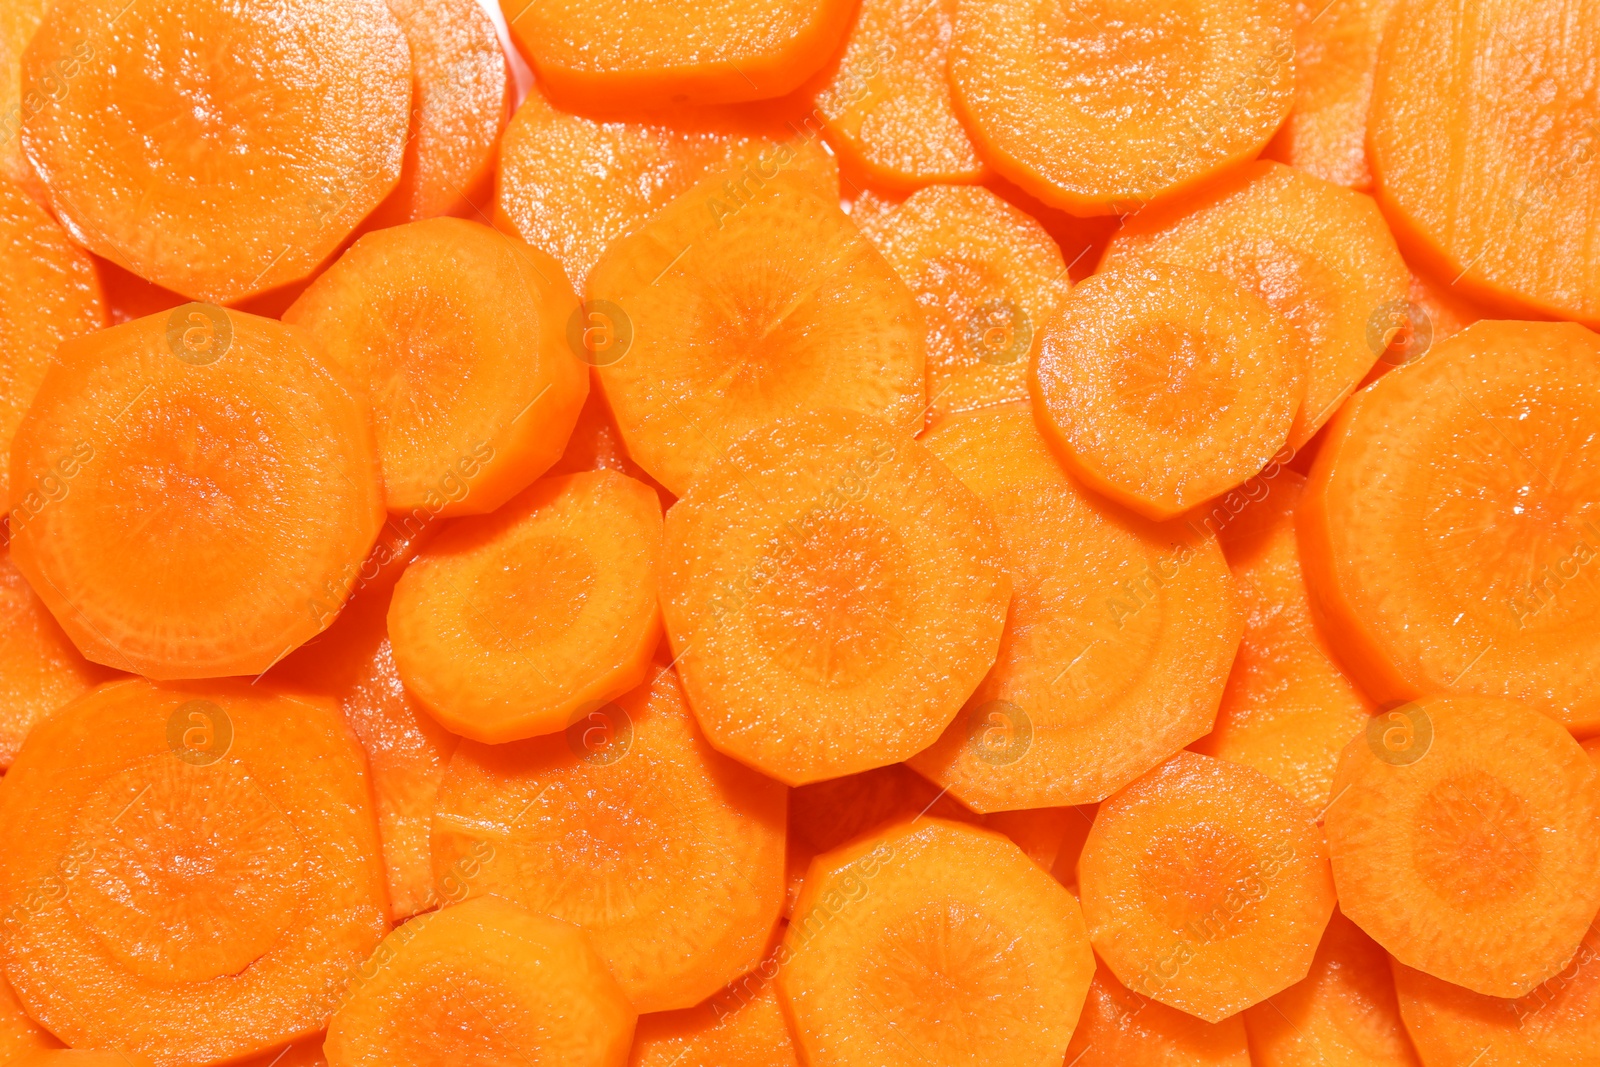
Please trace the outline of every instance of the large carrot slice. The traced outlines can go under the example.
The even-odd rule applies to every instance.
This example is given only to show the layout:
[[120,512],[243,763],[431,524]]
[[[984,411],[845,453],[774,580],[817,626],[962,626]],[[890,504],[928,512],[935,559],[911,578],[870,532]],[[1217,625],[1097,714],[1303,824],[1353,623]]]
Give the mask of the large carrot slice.
[[77,469],[60,499],[21,497],[26,522],[13,513],[12,558],[75,643],[90,660],[160,679],[257,674],[327,625],[329,615],[318,605],[331,589],[342,603],[344,579],[359,568],[384,518],[376,457],[365,407],[317,360],[303,335],[276,322],[207,305],[191,304],[63,344],[12,444],[10,477],[17,487],[39,485]]
[[641,1016],[637,1028],[628,1067],[799,1067],[799,1062],[773,982],[761,982],[750,999],[726,1004],[716,999],[692,1008]]
[[1065,1055],[1069,1067],[1163,1067],[1181,1064],[1185,1067],[1251,1067],[1252,1061],[1242,1016],[1233,1016],[1212,1024],[1141,995],[1122,985],[1103,962],[1099,960],[1081,1017]]
[[1600,904],[1600,843],[1592,830],[1600,816],[1600,772],[1560,724],[1517,702],[1494,698],[1431,697],[1382,714],[1347,746],[1340,759],[1326,829],[1342,910],[1397,960],[1488,996],[1519,997],[1557,973],[1572,958]]
[[545,253],[475,222],[440,217],[364,235],[304,292],[282,317],[315,337],[331,362],[370,394],[389,510],[404,511],[425,507],[436,516],[492,512],[533,481],[559,458],[589,388],[587,369],[568,346],[567,333],[579,305],[559,265]]
[[673,671],[659,669],[650,683],[576,721],[566,734],[499,746],[462,743],[439,791],[433,834],[433,859],[439,892],[446,899],[489,892],[581,925],[637,1010],[652,1012],[691,1007],[755,966],[765,950],[783,900],[785,789],[715,752],[697,730]]
[[126,0],[85,0],[52,5],[24,55],[23,81],[38,84],[76,58],[83,62],[69,89],[25,117],[24,145],[65,228],[90,249],[140,276],[198,300],[232,302],[309,276],[393,187],[400,173],[408,120],[412,73],[405,36],[383,0],[203,0],[182,4],[127,4]]
[[1317,459],[1297,518],[1307,584],[1341,658],[1367,693],[1380,702],[1442,692],[1510,697],[1527,702],[1584,734],[1600,729],[1600,691],[1588,681],[1600,668],[1600,620],[1591,597],[1600,560],[1600,530],[1591,508],[1600,490],[1600,338],[1576,325],[1483,321],[1435,346],[1426,357],[1384,377],[1356,396],[1332,427]]
[[978,811],[1083,804],[1103,799],[1210,730],[1242,626],[1226,565],[1205,515],[1187,524],[1158,525],[1129,515],[1086,492],[1059,465],[1026,406],[1015,405],[950,418],[928,435],[926,444],[995,512],[1015,593],[994,667],[938,742],[911,759],[911,765]]
[[104,685],[36,726],[0,788],[0,818],[8,829],[7,861],[0,876],[0,904],[8,918],[4,952],[5,971],[31,1015],[72,1045],[124,1050],[162,1067],[222,1063],[319,1031],[339,991],[386,930],[383,873],[361,751],[330,702],[285,697],[240,683],[163,687],[140,679]]
[[930,744],[942,732],[994,661],[1011,592],[990,510],[919,443],[882,419],[843,410],[822,410],[779,420],[739,438],[726,453],[709,461],[667,517],[662,606],[667,632],[694,712],[714,746],[789,784],[799,785],[902,761]]
[[9,982],[0,973],[0,1062],[9,1065],[29,1053],[60,1047],[60,1043],[50,1033],[39,1026],[24,1010]]
[[1124,986],[1212,1023],[1260,1002],[1305,977],[1336,900],[1327,851],[1313,813],[1282,788],[1252,768],[1184,751],[1101,805],[1078,865],[1080,890],[1094,948]]
[[1200,203],[1140,214],[1110,241],[1100,268],[1129,263],[1167,262],[1220,272],[1263,298],[1289,320],[1308,362],[1306,395],[1288,442],[1298,451],[1349,394],[1384,350],[1367,337],[1375,314],[1403,305],[1410,274],[1373,200],[1276,162],[1257,162],[1242,168],[1236,181],[1221,186]]
[[1267,143],[1291,106],[1294,86],[1293,12],[1288,0],[1188,0],[1166,5],[1098,0],[1041,6],[1031,0],[958,0],[949,68],[956,107],[983,156],[1005,177],[1048,204],[1082,215],[1132,213],[1157,197],[1170,196],[1256,154]]

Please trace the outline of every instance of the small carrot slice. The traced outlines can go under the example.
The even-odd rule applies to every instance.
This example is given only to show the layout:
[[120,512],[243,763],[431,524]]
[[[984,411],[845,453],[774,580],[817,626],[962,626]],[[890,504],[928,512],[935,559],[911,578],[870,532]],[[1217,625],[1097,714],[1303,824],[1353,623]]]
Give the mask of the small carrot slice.
[[907,821],[815,859],[779,953],[778,990],[803,1062],[815,1067],[869,1062],[887,1067],[925,1063],[931,1049],[946,1063],[1044,1064],[1062,1059],[1095,969],[1079,907],[1070,894],[1002,835],[961,824],[926,817]]
[[1488,996],[1519,997],[1556,973],[1573,956],[1600,904],[1600,844],[1592,829],[1600,815],[1600,773],[1569,734],[1551,719],[1511,700],[1469,697],[1430,697],[1379,715],[1342,753],[1335,779],[1336,800],[1326,815],[1327,834],[1342,911],[1399,961]]
[[8,1066],[28,1054],[38,1051],[59,1048],[61,1044],[52,1035],[37,1024],[24,1010],[8,980],[0,973],[0,1062]]
[[690,702],[712,745],[781,781],[797,786],[902,761],[930,744],[942,732],[993,663],[1012,587],[1001,566],[999,538],[988,508],[912,437],[881,419],[855,412],[824,410],[778,420],[738,438],[726,453],[709,461],[667,516],[661,610]]
[[581,929],[494,897],[482,897],[412,919],[388,935],[358,974],[329,1023],[324,1052],[331,1067],[450,1067],[463,1064],[558,1063],[575,1067],[623,1067],[637,1016]]
[[1015,593],[995,665],[939,740],[909,763],[976,811],[1084,804],[1103,799],[1210,730],[1242,626],[1224,557],[1205,521],[1158,525],[1125,513],[1088,493],[1061,468],[1026,406],[1012,405],[951,417],[929,434],[925,443],[995,512]]
[[1252,1061],[1242,1016],[1233,1016],[1213,1024],[1140,995],[1124,986],[1104,963],[1098,961],[1082,1015],[1066,1052],[1066,1063],[1072,1067],[1164,1067],[1167,1063],[1187,1067],[1251,1067]]
[[1315,607],[1344,664],[1371,697],[1383,703],[1438,692],[1508,697],[1526,702],[1585,734],[1600,730],[1600,691],[1584,680],[1600,669],[1600,620],[1590,596],[1600,558],[1600,528],[1590,510],[1600,484],[1600,338],[1575,324],[1481,321],[1436,346],[1426,357],[1382,378],[1356,396],[1340,414],[1317,458],[1297,517],[1303,567]]
[[1369,198],[1276,162],[1262,161],[1242,167],[1237,177],[1199,202],[1145,213],[1131,220],[1109,243],[1100,268],[1131,263],[1165,262],[1220,272],[1264,299],[1290,321],[1308,365],[1306,395],[1288,442],[1297,452],[1325,422],[1383,352],[1368,340],[1369,324],[1378,310],[1404,302],[1410,275],[1375,203]]
[[728,1005],[716,1000],[691,1008],[642,1016],[637,1027],[628,1067],[799,1067],[799,1062],[773,983],[764,981],[749,1000]]
[[64,495],[28,492],[12,510],[12,558],[73,641],[93,661],[159,679],[258,674],[328,624],[316,601],[360,566],[384,521],[376,457],[365,407],[318,361],[303,334],[276,322],[208,305],[192,304],[64,343],[11,444],[12,483],[44,489],[46,478],[66,475],[65,462],[79,463]]
[[389,510],[404,511],[424,506],[441,517],[492,512],[534,481],[559,458],[588,390],[587,368],[568,346],[567,331],[579,308],[558,263],[541,251],[472,221],[440,217],[364,235],[297,299],[282,319],[311,333],[329,360],[370,395]]
[[1098,810],[1098,804],[1072,806],[1065,822],[1065,832],[1059,846],[1056,861],[1051,871],[1057,879],[1077,893],[1077,866],[1090,829]]
[[956,108],[984,158],[1005,177],[1044,202],[1079,215],[1124,214],[1187,189],[1218,172],[1253,157],[1268,141],[1293,103],[1293,12],[1288,0],[1187,0],[1168,4],[1079,2],[1041,7],[1030,0],[958,0],[949,64]]
[[240,682],[164,687],[137,678],[103,685],[36,726],[0,788],[0,817],[8,828],[7,862],[0,876],[0,907],[8,916],[5,970],[31,1015],[71,1045],[121,1049],[163,1067],[187,1067],[236,1059],[319,1031],[339,992],[386,930],[383,875],[362,753],[330,701],[282,696]]
[[1121,982],[1135,992],[1214,1023],[1262,1001],[1305,977],[1336,900],[1327,849],[1313,814],[1284,789],[1252,768],[1184,751],[1101,805],[1079,862],[1080,890],[1094,948]]

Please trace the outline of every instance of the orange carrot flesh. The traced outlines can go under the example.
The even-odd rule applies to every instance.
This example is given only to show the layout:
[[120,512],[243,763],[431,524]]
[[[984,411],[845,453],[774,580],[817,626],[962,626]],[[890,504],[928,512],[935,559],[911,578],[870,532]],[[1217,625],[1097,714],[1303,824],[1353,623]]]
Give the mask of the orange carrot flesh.
[[799,1067],[799,1062],[773,983],[761,982],[753,995],[726,1003],[719,997],[693,1008],[640,1016],[628,1067]]
[[55,80],[43,85],[23,80],[22,57],[26,46],[37,30],[45,9],[45,0],[13,0],[0,8],[0,180],[24,187],[37,184],[38,179],[23,151],[21,137],[24,108],[31,110],[41,106],[44,96],[41,89],[55,89]]
[[60,1042],[40,1026],[27,1014],[7,980],[0,974],[0,1062],[10,1064],[31,1053],[60,1047]]
[[1252,1067],[1243,1018],[1237,1015],[1213,1024],[1132,991],[1122,984],[1104,963],[1099,960],[1082,1015],[1068,1048],[1066,1062],[1077,1067],[1157,1067],[1178,1062],[1193,1067]]

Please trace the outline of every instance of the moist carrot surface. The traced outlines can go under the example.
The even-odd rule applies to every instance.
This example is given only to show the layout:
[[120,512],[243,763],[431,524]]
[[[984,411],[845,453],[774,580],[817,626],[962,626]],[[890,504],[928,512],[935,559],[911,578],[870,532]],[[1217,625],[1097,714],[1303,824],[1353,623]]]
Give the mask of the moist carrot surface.
[[121,1052],[110,1052],[63,1049],[51,1049],[31,1053],[9,1062],[17,1067],[141,1067],[148,1062],[141,1057],[131,1057]]
[[731,989],[694,1008],[640,1016],[628,1067],[799,1067],[797,1056],[773,983],[756,976],[732,984]]
[[22,61],[23,51],[37,29],[45,7],[45,0],[12,0],[0,8],[0,180],[20,185],[38,181],[22,150],[21,131],[24,105],[36,106],[41,99],[41,86],[23,80]]
[[1242,1016],[1236,1015],[1212,1024],[1135,992],[1123,985],[1102,961],[1098,961],[1082,1014],[1067,1050],[1066,1062],[1077,1067],[1163,1067],[1168,1064],[1183,1064],[1192,1067],[1251,1067],[1252,1061]]
[[0,974],[0,1062],[10,1064],[31,1053],[60,1047],[60,1042],[40,1026],[27,1014],[8,981]]

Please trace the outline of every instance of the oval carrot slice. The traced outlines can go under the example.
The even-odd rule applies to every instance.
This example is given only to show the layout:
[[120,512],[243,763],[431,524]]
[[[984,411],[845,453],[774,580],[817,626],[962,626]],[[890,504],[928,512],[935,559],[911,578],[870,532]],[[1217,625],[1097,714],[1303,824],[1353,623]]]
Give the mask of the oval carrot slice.
[[1341,659],[1369,695],[1383,702],[1442,692],[1510,697],[1530,704],[1584,734],[1600,729],[1600,693],[1585,680],[1600,669],[1600,620],[1590,594],[1600,557],[1600,527],[1589,509],[1600,490],[1600,338],[1578,325],[1482,321],[1436,346],[1425,358],[1384,376],[1353,399],[1332,427],[1314,466],[1297,521],[1307,584]]
[[1336,900],[1327,849],[1312,812],[1274,782],[1252,768],[1183,751],[1101,805],[1078,865],[1080,890],[1094,948],[1124,986],[1214,1024],[1304,979]]
[[1074,1067],[1157,1067],[1168,1064],[1182,1064],[1186,1067],[1251,1067],[1252,1061],[1242,1016],[1233,1016],[1212,1024],[1141,995],[1123,986],[1099,959],[1082,1014],[1066,1053],[1066,1063]]
[[536,1062],[586,1067],[623,1067],[637,1016],[580,929],[494,897],[483,897],[416,917],[387,936],[351,983],[341,1004],[330,1020],[324,1050],[330,1067],[443,1067],[450,1064]]
[[9,1065],[31,1053],[60,1047],[60,1041],[37,1024],[24,1010],[9,982],[0,973],[0,1062]]
[[1495,698],[1429,697],[1381,714],[1344,749],[1334,781],[1336,799],[1326,814],[1326,829],[1342,910],[1399,961],[1488,996],[1519,997],[1560,970],[1577,949],[1600,904],[1600,842],[1592,831],[1600,812],[1600,772],[1558,723],[1519,703]]
[[1001,563],[999,539],[989,509],[911,436],[872,415],[825,409],[779,420],[740,437],[726,453],[710,460],[667,517],[661,610],[690,703],[713,746],[788,784],[804,784],[902,761],[934,741],[993,663],[1012,589]]
[[1206,515],[1182,524],[1157,525],[1130,515],[1090,495],[1060,467],[1026,406],[1012,405],[950,418],[927,435],[927,446],[994,511],[1015,593],[994,667],[938,741],[909,763],[977,811],[1082,804],[1103,799],[1210,730],[1242,626],[1226,565]]
[[[11,477],[15,486],[38,486],[13,507],[11,557],[78,647],[93,661],[159,679],[258,674],[328,624],[318,600],[360,566],[384,519],[377,465],[366,409],[319,363],[302,334],[277,322],[209,305],[191,304],[63,344],[11,446]],[[75,468],[60,499],[50,500],[44,479],[65,476]]]
[[545,253],[475,222],[439,217],[363,235],[284,312],[283,320],[312,334],[330,361],[369,394],[383,472],[386,504],[392,512],[423,508],[440,517],[492,512],[539,477],[559,457],[589,388],[587,369],[568,346],[567,332],[579,306],[558,264]]
[[928,1050],[938,1050],[942,1061],[1005,1064],[1053,1064],[1063,1055],[1095,969],[1078,904],[1066,890],[1000,834],[938,819],[913,819],[815,859],[779,953],[778,989],[803,1061],[813,1067],[868,1062],[885,1065],[925,1064]]
[[748,1000],[724,1003],[718,998],[689,1009],[645,1015],[640,1018],[628,1067],[799,1067],[799,1062],[773,983],[762,981]]
[[222,1062],[281,1045],[320,1030],[338,991],[386,931],[383,874],[362,754],[331,702],[287,697],[238,682],[163,687],[138,679],[105,684],[36,726],[0,788],[0,818],[10,830],[0,900],[8,918],[4,968],[30,1014],[72,1045],[120,1049],[164,1067]]
[[1159,197],[1170,196],[1256,154],[1267,143],[1291,106],[1294,87],[1293,12],[1288,0],[1188,0],[1166,4],[1055,4],[1043,8],[1029,0],[958,0],[949,64],[956,108],[984,158],[1005,177],[1049,205],[1080,215],[1126,214]]
[[1372,199],[1275,162],[1256,162],[1241,169],[1237,179],[1217,189],[1200,202],[1138,215],[1111,239],[1100,267],[1164,262],[1219,272],[1260,296],[1289,320],[1308,365],[1306,395],[1288,441],[1298,452],[1356,386],[1384,349],[1367,338],[1373,314],[1404,301],[1410,275]]

